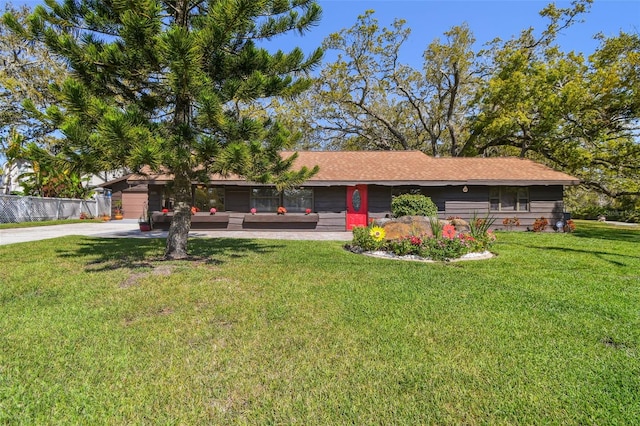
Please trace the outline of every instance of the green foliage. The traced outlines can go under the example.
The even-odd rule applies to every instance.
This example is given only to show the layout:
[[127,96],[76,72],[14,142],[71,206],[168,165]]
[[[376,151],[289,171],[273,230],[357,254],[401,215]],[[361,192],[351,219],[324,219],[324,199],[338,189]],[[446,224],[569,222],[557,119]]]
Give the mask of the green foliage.
[[236,174],[254,182],[273,182],[280,188],[296,185],[312,176],[318,170],[312,168],[290,171],[291,159],[281,159],[278,152],[292,147],[293,140],[286,129],[268,116],[258,114],[253,106],[274,98],[293,97],[310,86],[308,74],[321,60],[322,50],[318,49],[306,58],[297,47],[286,53],[281,51],[271,54],[260,44],[290,31],[304,33],[320,19],[320,8],[314,1],[231,1],[201,2],[196,6],[188,2],[154,2],[136,0],[127,2],[88,2],[79,7],[71,2],[59,4],[52,2],[38,8],[27,23],[18,22],[11,13],[3,19],[17,33],[45,43],[48,51],[67,62],[74,73],[65,83],[56,85],[59,104],[48,111],[49,117],[64,134],[66,151],[96,159],[103,159],[102,170],[126,166],[137,171],[147,166],[153,170],[161,169],[174,175],[175,215],[167,242],[167,258],[186,258],[190,220],[191,182],[207,179],[207,173]]
[[385,240],[377,240],[372,236],[371,231],[372,227],[365,227],[359,226],[353,228],[352,233],[353,233],[352,246],[360,249],[364,251],[375,251],[383,248],[385,244]]
[[418,194],[403,194],[392,198],[391,209],[393,217],[412,216],[421,216],[430,217],[437,216],[437,207],[429,197]]
[[484,217],[478,217],[475,211],[469,223],[470,234],[477,239],[482,238],[487,235],[490,229],[493,225],[496,219],[496,218],[487,213]]
[[544,217],[540,217],[535,220],[532,228],[533,232],[543,232],[547,227],[549,225],[549,221]]
[[640,197],[636,196],[626,196],[615,198],[588,196],[592,194],[577,194],[574,192],[570,197],[567,204],[570,204],[569,211],[570,209],[573,218],[580,219],[588,219],[595,220],[602,216],[609,221],[640,223]]
[[435,156],[517,156],[530,158],[577,177],[583,187],[614,198],[640,194],[640,135],[637,124],[640,116],[640,78],[640,35],[621,33],[613,37],[595,36],[602,43],[589,58],[579,52],[563,52],[557,44],[558,34],[580,21],[590,8],[592,0],[577,0],[564,9],[551,4],[539,12],[547,22],[541,29],[525,28],[509,40],[497,39],[480,50],[474,50],[474,36],[466,25],[454,27],[427,45],[423,55],[424,63],[418,70],[400,62],[401,52],[410,33],[403,20],[397,20],[387,27],[381,27],[372,11],[366,11],[353,26],[330,35],[323,44],[327,49],[335,51],[337,60],[324,66],[311,90],[300,98],[273,107],[281,117],[302,130],[302,147],[357,150],[417,149]]
[[18,8],[12,6],[10,2],[4,4],[0,13],[10,12],[12,19],[10,23],[0,18],[0,55],[2,63],[0,74],[0,142],[0,152],[10,158],[9,144],[12,139],[11,132],[18,132],[26,143],[37,142],[44,148],[49,148],[58,143],[57,138],[51,133],[54,129],[53,124],[46,118],[45,111],[57,102],[52,86],[61,83],[68,75],[68,69],[65,63],[50,53],[41,41],[24,39],[28,35],[23,32],[13,32],[13,28],[19,28],[27,23],[31,10],[25,6]]
[[375,240],[371,231],[372,227],[357,227],[353,229],[353,238],[350,248],[355,251],[385,251],[394,255],[401,256],[414,255],[426,259],[444,261],[459,258],[465,254],[489,251],[495,240],[495,235],[486,228],[483,233],[477,232],[477,238],[467,233],[457,233],[452,225],[442,225],[436,218],[431,221],[433,235],[408,235],[394,240]]
[[423,257],[438,261],[444,261],[452,259],[456,259],[470,252],[471,245],[464,239],[460,238],[454,238],[450,239],[446,238],[430,238],[425,240],[425,244],[421,248],[419,254]]
[[90,196],[92,191],[81,177],[83,167],[81,162],[76,158],[72,159],[77,161],[69,161],[64,152],[54,155],[34,143],[30,143],[24,148],[17,151],[11,159],[27,160],[31,165],[31,171],[26,172],[19,176],[23,190],[24,195],[45,197],[74,198],[84,199]]
[[437,216],[429,216],[429,222],[432,233],[434,237],[439,238],[442,236],[443,224]]

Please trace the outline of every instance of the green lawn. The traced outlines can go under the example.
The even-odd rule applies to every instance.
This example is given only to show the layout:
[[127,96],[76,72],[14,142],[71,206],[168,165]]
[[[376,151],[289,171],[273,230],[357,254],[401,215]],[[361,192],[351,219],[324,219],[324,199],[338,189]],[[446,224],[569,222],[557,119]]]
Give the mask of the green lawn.
[[30,222],[4,223],[0,223],[0,229],[9,229],[33,227],[44,226],[49,226],[65,224],[82,223],[90,222],[97,223],[104,222],[100,219],[62,219],[60,220],[34,221]]
[[340,242],[314,242],[214,239],[192,239],[193,260],[186,262],[160,262],[164,240],[68,238],[0,247],[0,424],[542,424],[638,424],[640,420],[640,230],[579,222],[576,234],[498,233],[494,259],[446,264],[428,264],[364,257],[343,250]]

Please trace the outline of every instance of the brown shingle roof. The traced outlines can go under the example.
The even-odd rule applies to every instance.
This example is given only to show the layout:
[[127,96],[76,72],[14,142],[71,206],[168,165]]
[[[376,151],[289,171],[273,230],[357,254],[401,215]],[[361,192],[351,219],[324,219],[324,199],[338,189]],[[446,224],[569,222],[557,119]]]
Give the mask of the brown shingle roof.
[[294,167],[320,165],[320,172],[311,179],[309,183],[383,183],[387,184],[416,183],[424,185],[471,184],[512,184],[516,185],[545,184],[556,184],[569,185],[578,183],[578,179],[530,160],[511,157],[489,158],[433,158],[419,151],[365,151],[342,152],[300,151]]
[[[467,184],[486,185],[570,185],[579,183],[578,179],[530,160],[511,157],[487,158],[436,158],[430,157],[419,151],[300,151],[294,165],[294,170],[304,166],[311,168],[318,164],[320,171],[305,184],[310,186],[314,185],[323,186],[342,184],[419,185],[432,186]],[[146,176],[137,176],[129,181],[160,182],[171,180],[171,176],[166,173]],[[212,176],[212,182],[248,184],[235,175],[225,179],[219,176]],[[291,156],[292,152],[284,152],[283,157]]]

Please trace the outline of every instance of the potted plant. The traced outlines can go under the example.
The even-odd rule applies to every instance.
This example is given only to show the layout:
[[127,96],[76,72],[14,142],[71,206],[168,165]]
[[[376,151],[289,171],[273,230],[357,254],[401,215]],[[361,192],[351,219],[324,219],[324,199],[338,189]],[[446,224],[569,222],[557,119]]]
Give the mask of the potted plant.
[[151,224],[151,220],[148,214],[148,206],[146,202],[144,204],[143,211],[142,215],[140,217],[138,222],[140,231],[145,232],[151,231],[152,227]]
[[114,219],[118,220],[122,220],[123,218],[122,202],[120,201],[116,201],[114,204]]

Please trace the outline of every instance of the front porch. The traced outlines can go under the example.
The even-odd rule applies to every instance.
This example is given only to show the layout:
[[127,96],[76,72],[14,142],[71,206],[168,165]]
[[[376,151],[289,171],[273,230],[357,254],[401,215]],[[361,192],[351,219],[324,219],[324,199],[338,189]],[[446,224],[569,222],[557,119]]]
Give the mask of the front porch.
[[[232,231],[251,230],[258,231],[262,230],[295,231],[302,230],[332,232],[344,231],[346,224],[344,213],[289,213],[282,215],[274,213],[258,213],[254,214],[241,212],[219,212],[212,214],[199,212],[191,216],[191,229],[198,230],[225,230]],[[173,218],[173,213],[153,212],[151,216],[154,229],[168,230]]]

